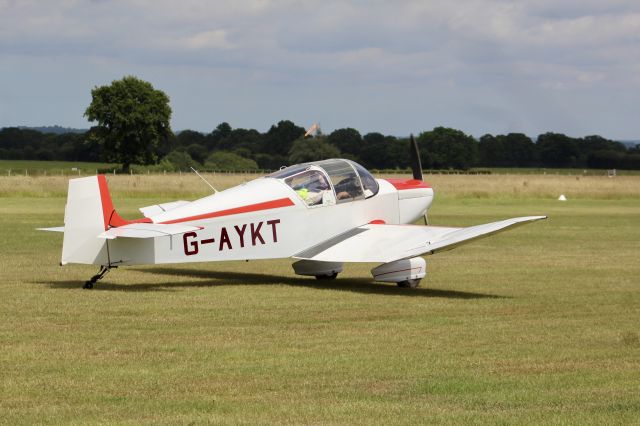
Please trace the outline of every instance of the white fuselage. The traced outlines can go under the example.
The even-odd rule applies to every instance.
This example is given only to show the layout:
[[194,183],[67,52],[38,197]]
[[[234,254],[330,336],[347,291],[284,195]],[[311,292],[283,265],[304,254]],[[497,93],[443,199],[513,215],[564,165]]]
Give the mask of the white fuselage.
[[151,222],[162,224],[183,223],[200,227],[200,230],[177,235],[143,239],[125,238],[107,241],[111,264],[117,265],[173,263],[282,258],[291,257],[302,251],[359,226],[375,221],[382,221],[389,224],[402,224],[414,222],[425,213],[433,200],[433,190],[427,187],[413,188],[398,187],[384,179],[378,179],[379,189],[377,194],[369,198],[340,203],[332,202],[310,206],[290,187],[279,179],[264,177],[223,191],[151,217]]

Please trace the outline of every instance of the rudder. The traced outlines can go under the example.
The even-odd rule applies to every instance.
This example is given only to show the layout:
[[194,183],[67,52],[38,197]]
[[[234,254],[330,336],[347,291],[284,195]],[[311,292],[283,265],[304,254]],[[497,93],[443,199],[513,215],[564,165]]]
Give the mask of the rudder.
[[[106,185],[106,178],[102,175],[83,178],[73,179],[69,181],[67,201],[64,222],[64,237],[61,264],[65,265],[69,263],[108,265],[109,261],[107,242],[104,238],[98,238],[98,235],[108,229],[109,217],[113,214],[111,201]],[[105,191],[107,200],[111,207],[105,210]]]

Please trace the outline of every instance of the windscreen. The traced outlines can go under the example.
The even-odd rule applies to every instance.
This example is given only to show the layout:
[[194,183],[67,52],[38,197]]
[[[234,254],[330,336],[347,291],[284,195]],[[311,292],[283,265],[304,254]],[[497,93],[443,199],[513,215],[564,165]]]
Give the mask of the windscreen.
[[379,184],[371,174],[371,173],[358,163],[352,162],[351,163],[355,168],[359,175],[364,189],[365,198],[371,197],[377,194],[379,190]]
[[315,163],[326,171],[334,187],[336,195],[337,203],[342,203],[364,198],[363,190],[359,179],[353,167],[347,162],[343,160],[328,160]]

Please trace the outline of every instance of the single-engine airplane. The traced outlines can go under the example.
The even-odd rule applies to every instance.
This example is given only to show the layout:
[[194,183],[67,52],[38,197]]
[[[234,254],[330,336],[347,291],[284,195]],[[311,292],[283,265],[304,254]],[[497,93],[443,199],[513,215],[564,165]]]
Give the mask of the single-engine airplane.
[[[126,221],[115,211],[104,174],[70,180],[63,227],[40,229],[64,232],[61,265],[73,263],[99,265],[101,270],[83,285],[88,290],[112,268],[128,265],[290,258],[297,260],[292,265],[296,274],[332,280],[343,270],[343,263],[358,262],[380,263],[370,271],[376,281],[397,283],[399,287],[417,287],[426,273],[425,256],[452,249],[462,244],[526,223],[546,218],[542,216],[519,217],[463,228],[432,226],[427,224],[427,213],[435,193],[423,179],[417,144],[411,136],[410,152],[413,175],[412,179],[375,179],[364,167],[350,160],[332,159],[289,166],[271,174],[194,201],[177,201],[140,208],[144,218]],[[425,225],[411,225],[424,215]]]

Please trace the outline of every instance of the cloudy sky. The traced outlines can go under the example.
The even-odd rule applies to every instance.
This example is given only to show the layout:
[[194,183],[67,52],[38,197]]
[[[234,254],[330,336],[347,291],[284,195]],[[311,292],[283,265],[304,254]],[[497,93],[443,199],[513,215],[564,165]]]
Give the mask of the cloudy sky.
[[0,0],[0,125],[53,125],[89,127],[82,114],[90,102],[90,89],[130,74],[148,81],[171,96],[173,130],[188,128],[208,132],[221,122],[262,131],[281,119],[290,119],[304,127],[318,121],[325,132],[348,126],[362,131],[406,135],[442,125],[458,128],[478,137],[485,133],[524,132],[533,136],[549,130],[577,136],[596,134],[618,139],[640,139],[640,2],[636,0],[499,0],[415,1],[251,0],[247,1],[161,0]]

